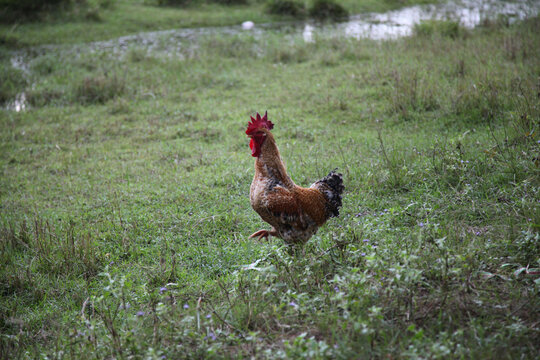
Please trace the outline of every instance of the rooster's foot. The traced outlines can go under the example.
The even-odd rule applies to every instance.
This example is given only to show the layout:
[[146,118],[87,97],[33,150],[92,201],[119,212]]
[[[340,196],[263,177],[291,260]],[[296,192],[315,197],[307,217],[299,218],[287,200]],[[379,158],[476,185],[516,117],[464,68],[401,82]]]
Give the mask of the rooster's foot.
[[257,240],[261,240],[263,237],[267,240],[270,235],[272,235],[271,231],[265,230],[264,229],[256,232],[249,236],[249,238],[259,237],[257,239]]

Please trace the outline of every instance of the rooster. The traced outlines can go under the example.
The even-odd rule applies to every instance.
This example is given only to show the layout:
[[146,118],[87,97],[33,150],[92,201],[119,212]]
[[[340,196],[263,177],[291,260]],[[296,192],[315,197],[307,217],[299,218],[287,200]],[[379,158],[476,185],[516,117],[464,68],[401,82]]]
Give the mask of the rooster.
[[296,185],[287,173],[274,138],[271,132],[274,126],[272,122],[268,120],[267,113],[262,117],[257,113],[256,118],[252,117],[245,133],[251,138],[250,145],[252,156],[256,158],[255,163],[255,173],[250,190],[250,200],[253,208],[263,220],[272,226],[271,230],[260,230],[254,233],[249,237],[267,238],[272,235],[281,238],[288,244],[294,245],[306,243],[328,219],[339,215],[339,209],[342,205],[342,193],[344,189],[342,175],[333,170],[327,176],[313,184],[308,189]]

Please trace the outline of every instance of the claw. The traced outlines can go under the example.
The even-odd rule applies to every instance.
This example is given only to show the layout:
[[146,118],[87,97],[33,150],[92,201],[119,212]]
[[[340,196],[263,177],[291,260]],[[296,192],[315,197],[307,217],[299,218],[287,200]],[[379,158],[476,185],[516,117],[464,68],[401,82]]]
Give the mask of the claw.
[[265,240],[266,238],[267,240],[270,235],[270,233],[268,230],[264,230],[264,229],[256,232],[249,236],[249,238],[259,237],[257,239],[257,240],[261,240],[264,236]]

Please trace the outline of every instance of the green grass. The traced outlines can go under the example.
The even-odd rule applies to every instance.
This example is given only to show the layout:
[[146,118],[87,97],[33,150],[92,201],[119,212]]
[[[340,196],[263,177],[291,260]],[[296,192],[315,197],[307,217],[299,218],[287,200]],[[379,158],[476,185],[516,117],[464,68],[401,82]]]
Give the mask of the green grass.
[[[539,279],[532,273],[539,265],[539,108],[538,95],[540,20],[536,18],[509,28],[497,23],[470,33],[460,28],[452,37],[436,29],[404,40],[381,42],[334,39],[308,43],[276,33],[257,39],[249,35],[206,37],[182,59],[157,56],[134,47],[126,56],[84,52],[78,56],[51,54],[34,57],[26,90],[32,108],[20,113],[3,110],[0,117],[0,323],[0,354],[7,358],[233,358],[508,358],[538,357]],[[346,189],[341,216],[330,221],[302,250],[288,250],[278,238],[259,243],[246,237],[264,225],[248,203],[253,164],[244,130],[250,114],[267,110],[275,126],[274,133],[292,178],[306,186],[337,166],[344,175]]]

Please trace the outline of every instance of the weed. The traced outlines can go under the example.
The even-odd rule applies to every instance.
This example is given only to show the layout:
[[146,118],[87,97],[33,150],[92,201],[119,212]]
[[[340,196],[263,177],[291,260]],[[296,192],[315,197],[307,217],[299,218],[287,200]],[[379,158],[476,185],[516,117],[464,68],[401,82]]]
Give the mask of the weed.
[[393,106],[393,111],[401,115],[402,118],[406,120],[411,119],[412,113],[419,110],[424,111],[429,111],[436,110],[439,106],[434,83],[430,78],[426,79],[424,75],[419,75],[417,71],[404,71],[400,73],[394,71],[393,76],[394,84],[391,97]]
[[126,86],[124,80],[116,74],[104,74],[91,77],[86,77],[75,89],[75,96],[77,100],[83,103],[103,103],[121,95],[126,91]]

